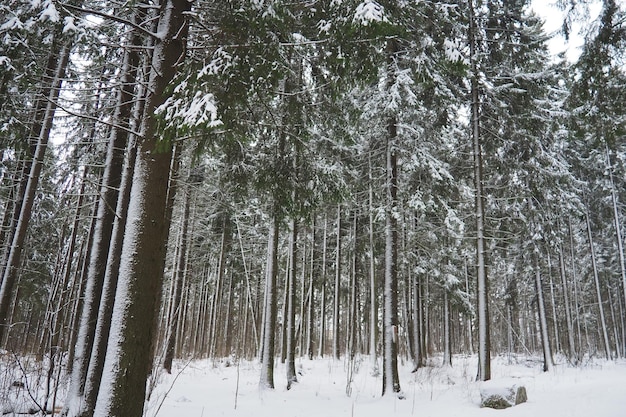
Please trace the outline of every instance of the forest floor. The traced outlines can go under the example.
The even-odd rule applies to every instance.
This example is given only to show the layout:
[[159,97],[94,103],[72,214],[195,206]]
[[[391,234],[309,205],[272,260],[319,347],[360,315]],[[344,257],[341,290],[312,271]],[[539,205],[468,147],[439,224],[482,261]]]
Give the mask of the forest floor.
[[515,358],[497,357],[492,360],[492,380],[512,379],[526,387],[529,399],[526,403],[504,410],[480,408],[480,382],[475,382],[477,365],[475,357],[454,356],[452,367],[442,366],[436,358],[427,366],[413,373],[411,363],[400,364],[400,380],[404,400],[393,395],[381,396],[382,376],[374,374],[368,357],[361,357],[352,361],[325,359],[298,359],[296,363],[299,382],[287,391],[284,364],[278,364],[275,370],[276,389],[272,390],[259,390],[259,366],[256,362],[208,361],[177,362],[172,375],[163,374],[159,377],[146,408],[146,417],[166,417],[243,416],[266,417],[376,417],[392,415],[430,417],[518,416],[533,417],[626,417],[626,361],[591,361],[579,367],[572,367],[563,360],[549,373],[542,372],[542,362],[536,358],[519,357]]
[[[156,379],[150,379],[151,394],[145,410],[145,417],[205,417],[223,416],[256,417],[379,417],[383,416],[462,417],[626,417],[626,360],[608,361],[590,360],[577,367],[571,366],[561,357],[552,371],[544,373],[539,358],[498,356],[492,360],[492,380],[497,385],[502,382],[512,382],[526,386],[528,402],[505,410],[480,409],[480,382],[475,381],[477,367],[476,356],[455,355],[452,367],[442,366],[440,357],[431,359],[428,365],[411,374],[412,363],[400,363],[401,400],[398,395],[381,396],[382,375],[374,372],[369,358],[360,356],[352,361],[327,359],[297,359],[296,364],[299,382],[287,391],[285,365],[278,363],[274,371],[276,389],[259,390],[260,365],[254,361],[212,360],[176,361],[171,375],[161,371]],[[16,358],[0,351],[0,414],[33,413],[42,408],[60,410],[67,386],[67,376],[48,374],[49,364],[29,358]]]

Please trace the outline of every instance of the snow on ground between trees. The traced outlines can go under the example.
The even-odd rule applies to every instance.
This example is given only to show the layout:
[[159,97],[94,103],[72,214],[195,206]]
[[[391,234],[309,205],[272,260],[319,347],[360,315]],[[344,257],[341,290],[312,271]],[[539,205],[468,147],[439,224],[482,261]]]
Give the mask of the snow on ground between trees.
[[287,392],[284,364],[278,364],[275,372],[277,389],[259,391],[259,367],[257,363],[243,362],[238,366],[232,363],[208,361],[177,362],[171,375],[163,374],[147,406],[145,416],[150,417],[252,416],[259,417],[328,417],[341,416],[376,417],[392,415],[429,417],[484,416],[496,413],[500,416],[565,417],[622,417],[626,415],[626,361],[593,363],[577,368],[558,364],[551,373],[542,373],[539,359],[518,358],[509,365],[506,357],[493,358],[492,380],[513,379],[526,386],[528,402],[503,410],[480,408],[480,382],[475,382],[476,358],[454,356],[452,368],[439,366],[440,360],[411,374],[411,363],[400,364],[400,381],[405,399],[401,400],[391,395],[381,397],[382,375],[372,376],[370,361],[367,357],[358,359],[351,364],[345,360],[320,359],[314,360],[297,359],[298,383]]

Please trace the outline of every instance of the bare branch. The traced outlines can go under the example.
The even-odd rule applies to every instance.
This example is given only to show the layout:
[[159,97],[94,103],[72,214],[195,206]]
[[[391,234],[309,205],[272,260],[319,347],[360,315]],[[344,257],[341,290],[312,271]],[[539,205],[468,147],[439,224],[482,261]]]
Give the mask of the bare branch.
[[120,23],[127,25],[156,40],[160,40],[160,37],[156,34],[131,21],[112,15],[102,12],[91,9],[87,9],[80,7],[74,6],[70,4],[63,4],[63,7],[78,12],[99,16]]

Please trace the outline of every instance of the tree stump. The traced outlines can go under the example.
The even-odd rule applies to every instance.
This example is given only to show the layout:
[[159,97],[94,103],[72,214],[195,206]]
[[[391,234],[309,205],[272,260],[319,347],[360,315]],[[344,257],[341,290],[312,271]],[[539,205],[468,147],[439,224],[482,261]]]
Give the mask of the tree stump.
[[481,385],[480,389],[481,401],[481,407],[484,407],[496,409],[504,409],[527,401],[527,396],[525,387],[514,381],[487,381]]

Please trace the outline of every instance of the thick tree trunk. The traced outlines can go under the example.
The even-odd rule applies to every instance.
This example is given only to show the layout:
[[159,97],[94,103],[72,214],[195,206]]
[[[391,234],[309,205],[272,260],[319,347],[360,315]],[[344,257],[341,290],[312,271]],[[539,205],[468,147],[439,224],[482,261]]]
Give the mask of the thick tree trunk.
[[97,320],[97,325],[94,336],[93,346],[85,380],[82,403],[80,404],[79,417],[91,417],[94,412],[102,377],[107,349],[107,345],[111,327],[111,321],[120,267],[120,263],[130,197],[131,185],[137,153],[137,148],[134,140],[130,142],[120,186],[120,193],[116,209],[116,217],[112,234],[111,244],[109,250],[110,260],[107,264]]
[[276,303],[277,299],[276,288],[276,282],[278,271],[278,255],[277,255],[279,231],[279,220],[274,213],[269,231],[269,236],[267,260],[264,311],[262,324],[263,328],[261,355],[261,364],[260,389],[274,388],[274,380],[273,375],[274,367],[275,345],[276,319]]
[[180,64],[184,61],[186,38],[188,30],[186,15],[191,9],[191,3],[185,0],[166,0],[162,5],[157,31],[159,37],[154,47],[144,112],[140,127],[140,138],[129,206],[129,214],[123,246],[119,279],[112,319],[115,324],[111,329],[105,363],[105,369],[95,413],[99,417],[142,417],[146,391],[146,380],[152,368],[157,314],[160,298],[165,258],[166,239],[168,230],[167,201],[172,152],[170,148],[163,149],[156,134],[155,108],[164,102],[167,94],[166,90],[174,78]]
[[[398,190],[397,138],[397,120],[395,116],[391,116],[387,122],[386,143],[386,185],[385,238],[385,266],[384,289],[384,308],[383,312],[384,322],[383,342],[384,346],[383,367],[383,384],[382,395],[401,392],[398,370],[398,277],[398,230],[397,220],[399,207],[397,194]],[[392,39],[387,41],[389,87],[393,86],[397,69],[396,58],[398,47],[396,40]]]
[[[81,315],[79,331],[77,338],[76,356],[66,408],[63,413],[72,417],[79,412],[75,407],[80,404],[79,399],[83,396],[88,369],[93,347],[105,276],[114,223],[116,219],[115,212],[119,195],[124,159],[124,152],[127,145],[129,135],[127,129],[113,127],[110,134],[104,172],[101,185],[97,217],[94,233],[94,241],[91,252]],[[131,49],[125,54],[122,72],[122,83],[117,99],[117,105],[114,117],[116,125],[129,128],[132,111],[137,67],[139,60],[137,52]]]

